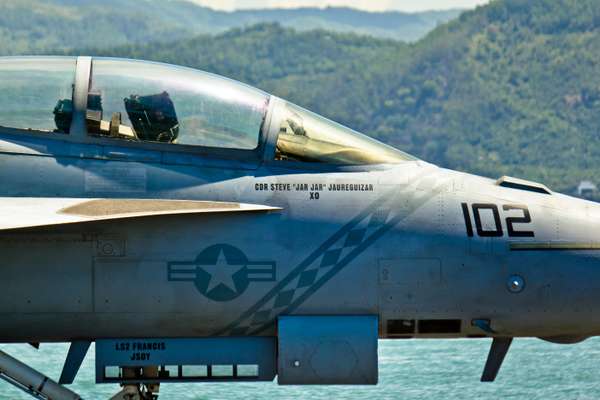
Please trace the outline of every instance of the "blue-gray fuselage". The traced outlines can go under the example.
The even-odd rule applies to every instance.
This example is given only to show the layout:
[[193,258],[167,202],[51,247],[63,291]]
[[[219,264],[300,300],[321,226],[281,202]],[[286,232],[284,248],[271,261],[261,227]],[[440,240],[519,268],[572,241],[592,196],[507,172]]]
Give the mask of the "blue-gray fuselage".
[[[59,383],[71,383],[91,343],[96,342],[96,382],[139,386],[161,382],[223,380],[273,380],[277,374],[280,384],[373,384],[377,382],[377,338],[422,338],[494,337],[482,380],[493,381],[514,337],[538,337],[558,343],[572,343],[600,334],[600,232],[600,205],[555,193],[543,185],[506,176],[496,180],[436,167],[288,102],[237,82],[192,69],[138,61],[84,57],[0,58],[0,89],[9,95],[0,100],[0,288],[0,342],[72,342]],[[22,377],[23,366],[0,351],[0,376],[27,390],[46,378],[31,372]],[[228,377],[213,374],[213,365],[230,367]],[[202,375],[186,375],[190,367],[205,368]],[[243,377],[241,371],[250,365],[255,371]]]
[[[46,232],[5,233],[1,243],[4,256],[0,330],[4,341],[38,341],[90,337],[189,336],[223,334],[273,334],[273,321],[280,314],[379,314],[381,337],[429,336],[440,337],[491,335],[471,323],[475,320],[489,320],[492,330],[507,336],[578,337],[598,334],[600,323],[595,312],[599,299],[600,274],[595,227],[600,213],[596,204],[559,195],[498,186],[495,181],[439,168],[417,160],[398,165],[330,172],[287,168],[269,163],[232,167],[227,160],[192,158],[171,162],[169,153],[77,143],[36,135],[3,133],[0,138],[1,196],[10,197],[120,198],[202,200],[265,204],[282,210],[259,215],[169,216],[126,223],[93,223]],[[390,329],[387,321],[436,320],[460,320],[460,328],[422,333]],[[237,280],[216,282],[208,265],[220,262],[230,275],[240,271]],[[177,265],[192,266],[195,271],[176,279]],[[530,222],[513,222],[509,236],[509,218],[523,218],[525,206]],[[111,245],[107,255],[98,246],[107,241]],[[521,286],[512,290],[510,280],[517,278]],[[247,261],[234,263],[237,252]]]

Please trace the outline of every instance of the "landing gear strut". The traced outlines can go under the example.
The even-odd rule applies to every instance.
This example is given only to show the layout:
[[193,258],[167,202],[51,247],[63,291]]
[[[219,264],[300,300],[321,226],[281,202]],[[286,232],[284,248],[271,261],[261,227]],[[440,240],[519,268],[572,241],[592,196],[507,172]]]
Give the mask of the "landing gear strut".
[[154,400],[158,399],[158,395],[153,392],[149,390],[147,385],[139,384],[127,384],[129,385],[123,385],[123,389],[109,400]]
[[[146,384],[139,384],[122,384],[122,390],[111,398],[110,400],[154,400],[158,399],[159,385],[158,383]],[[144,378],[158,378],[158,367],[153,366],[143,367],[141,372]],[[136,378],[139,373],[139,368],[130,368],[124,367],[122,370],[123,378],[126,379]]]

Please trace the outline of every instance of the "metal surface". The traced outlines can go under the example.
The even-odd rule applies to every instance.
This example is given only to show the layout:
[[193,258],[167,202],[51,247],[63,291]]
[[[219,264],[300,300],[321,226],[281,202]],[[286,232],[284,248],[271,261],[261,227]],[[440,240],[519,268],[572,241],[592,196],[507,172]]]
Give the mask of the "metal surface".
[[[359,165],[328,164],[329,155],[321,160],[318,146],[303,160],[300,147],[283,155],[277,141],[283,128],[297,135],[317,133],[323,120],[304,112],[301,119],[290,119],[288,103],[271,95],[257,139],[259,144],[255,150],[148,142],[118,137],[81,135],[82,127],[74,125],[74,134],[0,127],[0,251],[2,255],[0,293],[0,341],[23,343],[118,340],[129,338],[174,340],[228,338],[278,338],[278,321],[293,317],[376,316],[379,338],[539,337],[557,342],[570,343],[600,334],[600,229],[600,208],[598,204],[551,192],[544,185],[506,177],[498,181],[442,168],[386,150],[393,163],[372,165],[361,154],[352,136],[328,122],[326,140],[336,137],[364,163]],[[244,124],[236,104],[241,100],[207,88],[225,108],[211,113],[172,96],[177,110],[195,110],[199,113],[181,122],[180,134],[203,135],[201,120],[230,112],[222,121]],[[75,97],[76,107],[87,107],[84,60],[79,59]],[[285,340],[317,337],[325,326],[342,326],[344,322],[305,325]],[[190,71],[172,67],[160,83],[179,82]],[[352,376],[346,383],[373,382],[373,375]],[[357,352],[361,365],[372,365],[372,353]],[[39,93],[50,97],[49,105],[63,96],[59,93]],[[127,95],[146,95],[143,84]],[[137,75],[124,77],[123,82],[144,77],[143,67]],[[339,354],[332,343],[323,354]],[[371,140],[369,147],[381,145]]]
[[[272,337],[168,339],[163,338],[143,339],[101,339],[96,341],[96,383],[159,382],[229,381],[272,381],[276,373],[276,339]],[[116,376],[107,376],[107,369],[135,367],[147,367],[150,366],[169,366],[164,372],[156,377],[146,376],[142,373],[129,378],[122,373]]]
[[521,276],[517,275],[512,275],[508,278],[507,283],[507,287],[510,292],[515,293],[519,293],[523,291],[525,287],[525,281]]
[[[167,200],[129,199],[89,199],[37,198],[6,198],[0,198],[0,231],[88,222],[171,215],[197,214],[277,211],[281,208],[260,205],[223,202]],[[15,215],[23,215],[19,220],[11,217]]]
[[50,400],[80,400],[79,395],[62,386],[45,376],[2,351],[0,351],[0,378],[21,389],[28,394],[39,399]]
[[59,380],[59,384],[72,384],[83,362],[91,343],[90,341],[73,341],[70,345],[68,353]]
[[493,382],[496,378],[501,366],[513,340],[513,338],[497,337],[493,339],[493,340],[484,369],[481,379],[482,382]]
[[377,316],[281,316],[278,321],[278,381],[279,385],[302,384],[376,384],[378,379],[377,351],[378,323]]
[[73,89],[73,118],[71,126],[70,133],[73,137],[84,138],[87,136],[86,114],[88,103],[88,94],[90,87],[90,77],[92,65],[92,57],[82,56],[77,58],[77,62],[75,78],[75,85]]

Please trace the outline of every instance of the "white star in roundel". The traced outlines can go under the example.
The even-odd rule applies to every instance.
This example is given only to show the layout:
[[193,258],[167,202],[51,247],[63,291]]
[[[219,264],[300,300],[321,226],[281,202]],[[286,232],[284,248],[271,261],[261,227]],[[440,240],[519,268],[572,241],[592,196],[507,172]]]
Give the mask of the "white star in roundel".
[[236,292],[235,284],[233,281],[233,275],[239,271],[245,265],[229,265],[222,249],[219,254],[215,265],[202,265],[202,268],[206,270],[211,276],[207,290],[209,292],[220,284],[222,284],[234,292]]

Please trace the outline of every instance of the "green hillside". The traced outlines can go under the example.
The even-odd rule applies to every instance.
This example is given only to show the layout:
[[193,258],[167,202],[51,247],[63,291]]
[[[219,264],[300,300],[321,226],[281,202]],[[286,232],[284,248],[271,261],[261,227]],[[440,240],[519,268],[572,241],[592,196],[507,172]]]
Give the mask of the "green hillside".
[[[392,40],[325,31],[304,31],[289,29],[276,24],[261,24],[214,35],[203,35],[161,43],[142,36],[126,45],[106,50],[105,43],[88,45],[81,50],[57,49],[61,52],[119,56],[154,60],[186,65],[222,74],[251,84],[297,103],[439,165],[494,177],[505,174],[543,181],[556,190],[571,191],[583,178],[595,181],[600,169],[600,2],[592,0],[499,0],[463,14],[456,20],[437,28],[425,38],[411,45]],[[98,3],[85,0],[77,4]],[[63,22],[72,16],[58,17]]]
[[[452,167],[493,176],[506,173],[544,181],[556,189],[571,191],[583,177],[594,180],[600,170],[600,2],[593,0],[509,0],[494,2],[490,5],[462,15],[460,19],[436,30],[414,48],[408,68],[384,92],[389,104],[381,109],[374,127],[376,131],[427,159]],[[403,117],[391,121],[389,115]]]
[[459,19],[439,28],[412,46],[393,41],[320,31],[298,32],[275,25],[261,25],[244,30],[234,30],[216,37],[202,36],[172,44],[126,47],[98,52],[102,54],[158,60],[201,68],[244,81],[291,100],[439,165],[495,177],[506,174],[544,181],[556,190],[571,191],[581,179],[594,179],[600,170],[600,2],[593,0],[503,0],[464,14]]
[[200,36],[193,39],[170,44],[141,46],[132,45],[110,50],[88,49],[73,52],[72,54],[88,54],[145,59],[190,66],[230,77],[253,85],[350,125],[373,133],[373,120],[381,98],[380,93],[391,70],[400,70],[405,67],[407,60],[401,54],[408,54],[409,46],[401,42],[389,40],[379,40],[368,37],[322,31],[298,32],[272,24],[264,24],[241,30],[236,29],[215,37]]
[[235,27],[243,27],[262,22],[277,22],[285,26],[303,30],[318,28],[386,37],[408,41],[420,38],[439,24],[454,18],[459,14],[458,10],[409,14],[396,12],[372,13],[345,8],[273,10],[249,10],[230,12],[217,11],[180,0],[1,0],[0,8],[0,55],[35,53],[44,53],[50,50],[96,47],[108,48],[133,43],[168,42],[201,34],[218,34]]
[[329,7],[322,9],[313,8],[287,9],[243,10],[219,16],[222,20],[221,27],[227,21],[228,16],[233,16],[236,20],[244,22],[235,24],[235,26],[247,26],[251,24],[270,22],[277,22],[283,26],[303,31],[308,30],[321,29],[340,32],[348,32],[406,41],[415,41],[423,37],[437,26],[457,17],[462,10],[430,11],[414,13],[392,12],[366,12],[349,8]]

